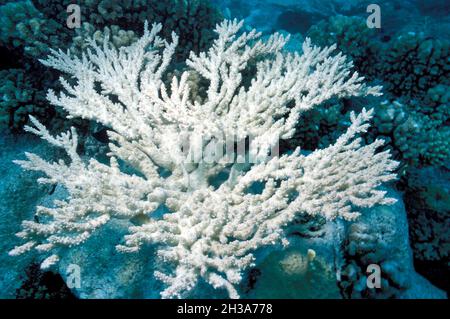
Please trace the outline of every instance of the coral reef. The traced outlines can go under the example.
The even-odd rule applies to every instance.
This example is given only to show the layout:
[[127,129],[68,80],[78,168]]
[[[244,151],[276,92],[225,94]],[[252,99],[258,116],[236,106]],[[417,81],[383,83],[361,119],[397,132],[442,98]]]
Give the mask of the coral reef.
[[46,97],[45,87],[49,85],[55,85],[56,78],[52,72],[46,69],[41,66],[37,68],[32,68],[27,65],[25,69],[12,69],[0,70],[0,87],[2,99],[0,101],[0,131],[9,130],[13,132],[17,132],[21,131],[28,120],[28,116],[32,115],[42,119],[46,124],[51,123],[51,120],[55,114],[53,107],[49,106]]
[[[363,216],[347,228],[348,235],[344,237],[347,242],[344,246],[344,262],[342,268],[340,286],[347,297],[352,298],[446,298],[445,293],[434,287],[418,274],[414,270],[412,254],[408,237],[408,222],[405,209],[401,199],[401,195],[393,190],[388,190],[389,195],[398,199],[394,205],[388,206],[379,206],[364,212]],[[369,288],[366,283],[369,273],[367,269],[370,264],[379,265],[381,270],[381,288]]]
[[448,169],[442,168],[428,167],[419,169],[414,168],[408,171],[407,187],[405,194],[405,203],[408,213],[408,220],[410,227],[410,232],[411,244],[416,262],[420,271],[433,281],[434,284],[450,292],[449,273],[450,231],[450,174]]
[[128,46],[137,41],[138,39],[134,31],[121,29],[118,25],[113,25],[104,27],[103,31],[96,30],[94,26],[88,22],[84,22],[80,28],[76,30],[76,36],[73,37],[72,42],[69,49],[74,55],[81,55],[89,46],[89,39],[94,39],[98,45],[101,45],[105,37],[110,37],[112,44],[117,48],[124,46]]
[[[426,37],[423,33],[417,34],[412,32],[399,35],[391,40],[390,37],[383,37],[375,31],[367,28],[363,18],[357,17],[336,16],[320,22],[309,30],[308,35],[317,43],[321,45],[336,42],[339,49],[351,57],[357,70],[369,80],[376,82],[382,81],[388,100],[372,102],[375,112],[374,127],[370,130],[373,137],[383,138],[394,152],[395,157],[404,163],[418,166],[431,165],[443,165],[450,160],[449,109],[448,101],[449,61],[449,43],[446,39],[440,40]],[[343,121],[346,112],[333,112],[335,119],[316,113],[310,114],[309,121],[315,125],[319,123],[339,123]],[[319,134],[322,139],[329,139],[330,133],[326,131]],[[306,141],[313,130],[306,128]],[[312,142],[318,137],[312,136]]]
[[402,34],[389,42],[387,47],[383,49],[384,54],[381,58],[382,62],[378,64],[378,70],[386,84],[386,89],[396,96],[403,96],[416,98],[420,98],[436,85],[449,85],[450,77],[450,41],[443,39],[438,39],[428,38],[421,33],[409,32],[411,33]]
[[21,124],[21,122],[26,121],[26,117],[22,114],[32,114],[36,109],[33,104],[32,91],[32,86],[26,79],[25,72],[20,69],[12,69],[8,70],[0,70],[0,89],[2,93],[2,99],[0,102],[0,122],[2,127],[6,127],[9,126],[15,128]]
[[393,148],[397,158],[415,166],[446,165],[450,159],[450,134],[449,117],[450,111],[448,97],[448,86],[439,85],[430,89],[426,97],[422,101],[410,100],[407,105],[397,99],[392,102],[386,100],[375,107],[375,117],[374,122],[378,137],[384,137]]
[[37,59],[47,55],[50,47],[60,47],[64,49],[70,38],[70,34],[67,29],[54,21],[46,19],[33,5],[31,1],[8,2],[0,6],[0,46],[9,59],[2,67],[1,89],[2,93],[0,130],[20,131],[28,119],[28,115],[34,115],[49,124],[56,113],[53,108],[49,107],[45,98],[46,92],[46,87],[57,85],[57,75],[47,70],[37,63]]
[[[366,27],[368,0],[123,0],[0,0],[0,216],[3,222],[0,226],[0,298],[144,298],[177,297],[202,298],[445,298],[449,292],[450,210],[450,102],[450,13],[446,0],[385,0],[381,5],[381,30]],[[80,5],[82,27],[71,29],[66,25],[68,4]],[[369,265],[381,266],[381,288],[368,288]],[[70,286],[72,265],[81,266],[81,286]],[[245,23],[225,22],[212,29],[223,17],[245,19]],[[156,23],[140,37],[145,20]],[[393,169],[400,178],[388,186],[380,184],[393,179]],[[230,146],[225,139],[234,134]]]
[[378,56],[380,53],[380,48],[379,41],[376,39],[377,33],[376,29],[369,29],[364,18],[355,16],[351,17],[341,15],[337,15],[321,21],[313,26],[308,30],[307,35],[312,41],[318,45],[325,46],[336,43],[338,49],[351,58],[357,70],[369,80],[373,80],[377,74],[377,71],[373,69],[378,62]]
[[[177,32],[180,44],[177,48],[176,58],[182,61],[187,58],[191,50],[198,52],[208,46],[213,36],[211,29],[220,19],[220,14],[208,1],[200,0],[171,0],[167,1],[147,0],[128,0],[124,1],[112,0],[88,0],[79,3],[83,22],[89,23],[97,30],[107,26],[114,25],[127,30],[138,31],[145,20],[163,24],[162,34],[163,38],[170,38],[172,32]],[[36,6],[47,18],[57,20],[61,25],[65,23],[66,17],[65,8],[75,1],[67,0],[35,0]]]
[[331,99],[331,100],[321,105],[321,107],[311,109],[302,113],[300,120],[302,124],[298,126],[292,139],[281,141],[281,149],[291,150],[298,146],[299,146],[305,151],[312,151],[318,148],[323,148],[332,144],[345,130],[349,123],[349,114],[343,100],[335,99]]
[[52,20],[46,19],[44,15],[36,9],[30,0],[24,0],[26,1],[10,2],[0,6],[0,44],[9,48],[11,53],[21,57],[17,52],[23,51],[23,55],[34,59],[46,56],[49,48],[54,47],[64,48],[70,37],[69,29],[65,28],[60,24]]
[[[377,186],[393,179],[397,162],[391,160],[388,152],[375,152],[384,143],[379,140],[364,146],[359,134],[367,131],[372,112],[364,110],[358,115],[350,113],[350,125],[334,144],[305,156],[299,150],[280,156],[272,153],[279,140],[292,137],[301,112],[312,108],[333,97],[378,95],[380,87],[365,86],[357,73],[351,73],[352,64],[341,53],[333,55],[334,46],[322,48],[311,46],[309,38],[304,41],[301,55],[281,52],[287,39],[276,33],[265,42],[257,39],[262,35],[254,30],[237,35],[244,23],[235,21],[225,21],[215,27],[218,36],[209,51],[198,54],[192,53],[186,62],[189,68],[178,77],[173,77],[170,90],[161,79],[174,53],[179,38],[173,33],[171,42],[164,41],[157,35],[163,26],[155,23],[149,31],[146,25],[144,35],[130,46],[118,49],[105,38],[102,47],[90,40],[91,49],[82,58],[72,57],[62,51],[54,51],[43,63],[77,78],[76,84],[60,79],[65,91],[58,96],[50,89],[48,99],[53,105],[62,107],[73,117],[92,119],[110,128],[110,165],[103,164],[93,158],[86,164],[77,153],[78,137],[74,129],[55,137],[36,119],[30,118],[35,126],[26,129],[66,152],[70,162],[50,163],[33,154],[27,154],[27,161],[16,161],[25,168],[44,172],[46,177],[38,179],[43,184],[62,184],[69,194],[68,200],[55,202],[55,207],[37,207],[37,221],[23,221],[23,230],[17,234],[27,242],[9,252],[15,256],[33,249],[48,256],[40,266],[45,269],[58,261],[65,248],[80,245],[112,219],[131,219],[138,223],[117,247],[122,252],[136,252],[146,243],[156,244],[163,267],[155,272],[155,276],[167,285],[161,297],[179,297],[193,289],[201,278],[215,288],[225,288],[231,298],[240,296],[235,286],[241,281],[243,271],[253,264],[255,249],[280,242],[284,243],[283,226],[290,223],[298,212],[323,216],[329,219],[341,218],[351,220],[360,216],[356,208],[393,203]],[[250,137],[249,149],[242,154],[236,154],[233,148],[204,159],[204,150],[223,148],[214,144],[219,138],[234,136],[238,145]],[[190,98],[189,77],[190,70],[197,72],[207,83],[206,95],[201,101]],[[258,60],[252,80],[246,87],[242,78],[251,61]],[[221,184],[215,185],[211,181],[222,173],[228,176]],[[134,173],[121,165],[121,160],[133,167]],[[190,157],[184,159],[183,150],[187,145]],[[161,217],[153,212],[165,206]],[[263,185],[258,192],[253,186],[259,183]]]
[[[65,114],[60,114],[47,106],[41,98],[45,93],[45,87],[55,87],[57,76],[46,71],[46,76],[42,77],[43,68],[35,62],[48,54],[51,48],[70,49],[73,54],[80,54],[86,47],[86,40],[91,37],[101,40],[103,32],[110,34],[112,41],[117,47],[126,46],[137,40],[134,32],[139,30],[145,19],[163,23],[163,35],[169,38],[172,31],[178,32],[180,44],[177,48],[176,57],[183,62],[191,50],[197,52],[210,44],[213,34],[210,30],[220,18],[219,12],[206,1],[185,1],[181,0],[161,1],[112,1],[92,0],[80,2],[82,28],[69,29],[66,25],[67,14],[66,7],[75,1],[38,1],[22,0],[0,4],[0,48],[11,57],[2,68],[10,70],[5,85],[11,100],[5,102],[0,111],[0,129],[8,128],[14,131],[21,129],[26,122],[29,114],[57,127],[63,126]],[[18,73],[26,73],[27,84],[16,83],[14,91],[11,85],[12,78],[18,78]],[[21,89],[27,89],[25,91],[16,92]],[[90,127],[86,122],[83,126]],[[34,83],[29,87],[28,82]],[[42,78],[46,81],[41,84]]]

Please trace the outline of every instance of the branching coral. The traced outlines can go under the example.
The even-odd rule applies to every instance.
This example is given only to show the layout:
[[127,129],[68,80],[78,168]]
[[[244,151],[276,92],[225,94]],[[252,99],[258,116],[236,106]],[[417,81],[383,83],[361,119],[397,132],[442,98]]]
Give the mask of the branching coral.
[[[32,0],[22,0],[13,2],[0,3],[0,49],[6,51],[10,59],[5,63],[7,68],[22,69],[33,82],[40,82],[42,74],[42,68],[35,63],[38,58],[42,58],[48,54],[50,49],[56,47],[64,50],[68,48],[77,53],[85,49],[84,39],[87,35],[91,36],[95,32],[96,39],[103,38],[101,32],[111,32],[112,41],[116,46],[129,45],[138,38],[133,34],[140,29],[145,19],[150,19],[163,24],[162,32],[164,37],[170,38],[170,33],[175,30],[180,36],[176,54],[179,60],[184,60],[191,50],[198,51],[208,46],[213,36],[211,29],[219,19],[219,14],[214,8],[206,2],[201,0],[187,1],[182,0],[160,1],[149,0],[130,1],[106,1],[98,0],[78,1],[54,0],[48,1]],[[4,120],[6,114],[10,112],[11,108],[3,107],[1,113],[0,129],[7,128],[13,131],[18,128],[22,128],[29,114],[37,116],[41,120],[49,120],[56,113],[39,103],[41,101],[33,101],[24,107],[20,107],[13,118],[13,122]],[[67,10],[68,5],[75,3],[80,4],[82,28],[71,29],[67,27],[66,20],[69,14]],[[30,95],[37,96],[45,95],[45,90],[33,85],[33,89],[25,93]],[[60,126],[61,122],[58,113],[54,120],[56,126]],[[47,83],[50,78],[57,78],[53,76],[45,78]],[[9,100],[6,104],[12,104]],[[21,104],[20,99],[16,101]]]
[[[367,28],[363,18],[335,16],[312,27],[308,34],[319,45],[325,45],[336,42],[339,49],[353,58],[356,68],[370,80],[383,80],[390,99],[383,102],[375,102],[375,120],[371,135],[385,139],[391,148],[396,152],[395,156],[406,164],[419,165],[443,165],[450,159],[449,110],[448,103],[449,41],[425,37],[424,33],[404,33],[385,43],[377,39],[375,31]],[[317,118],[313,119],[314,124],[331,122],[319,112],[314,112]],[[331,123],[342,123],[342,115],[335,113],[335,118]],[[305,136],[314,136],[309,130]]]
[[[198,51],[207,48],[213,37],[211,29],[219,20],[220,14],[208,1],[200,0],[168,0],[164,1],[152,0],[87,0],[79,3],[83,21],[91,24],[96,28],[102,28],[108,25],[115,25],[124,29],[137,31],[145,20],[149,20],[161,23],[163,27],[162,32],[163,37],[170,38],[171,32],[176,32],[179,36],[180,46],[177,47],[176,55],[178,59],[184,60],[191,50]],[[75,1],[69,0],[35,0],[36,7],[43,12],[45,16],[64,24],[66,19],[66,7]]]
[[[161,79],[169,66],[179,38],[174,34],[170,43],[157,37],[162,24],[154,24],[149,31],[146,25],[144,35],[129,47],[115,48],[106,37],[101,47],[93,39],[90,43],[91,48],[80,58],[55,50],[43,63],[69,75],[77,81],[60,80],[66,92],[58,96],[51,89],[48,94],[49,102],[66,110],[70,116],[94,120],[110,128],[110,165],[92,159],[87,163],[77,154],[77,135],[74,129],[55,137],[51,136],[44,126],[32,118],[34,126],[25,128],[65,151],[71,161],[50,163],[34,154],[27,154],[27,161],[16,161],[26,169],[41,171],[46,175],[39,182],[64,185],[70,195],[67,200],[55,202],[55,207],[37,207],[37,221],[23,221],[23,230],[17,234],[27,242],[9,252],[13,256],[34,249],[49,256],[41,263],[44,268],[58,261],[65,248],[82,243],[112,218],[125,218],[140,221],[117,247],[122,252],[134,252],[147,243],[155,244],[164,267],[154,274],[167,285],[161,297],[181,297],[194,288],[200,278],[217,288],[226,288],[231,297],[239,297],[235,286],[240,282],[243,271],[253,264],[255,249],[280,242],[286,243],[282,229],[300,213],[352,220],[358,217],[358,208],[393,203],[377,186],[393,179],[397,162],[391,160],[388,152],[375,152],[384,143],[379,140],[364,146],[358,135],[368,129],[372,111],[363,110],[359,115],[351,114],[351,126],[332,145],[305,156],[298,149],[290,154],[278,155],[274,150],[279,140],[292,137],[301,113],[333,97],[378,95],[380,87],[366,87],[356,72],[351,74],[352,65],[341,53],[333,55],[335,46],[321,48],[311,45],[309,38],[303,44],[303,54],[286,54],[281,51],[287,39],[276,33],[263,43],[258,32],[239,33],[243,22],[223,21],[214,29],[218,36],[209,51],[198,54],[192,53],[187,61],[188,69],[173,78],[168,88]],[[206,87],[200,100],[191,94],[189,76],[193,73],[201,76]],[[250,82],[243,81],[251,61],[258,61]],[[215,142],[222,137],[235,139],[231,148]],[[198,149],[207,153],[211,148],[215,150],[213,158],[197,153]],[[218,184],[213,182],[222,173],[226,174],[225,180]],[[122,163],[134,166],[134,173],[124,170]],[[165,206],[167,212],[161,216],[152,213]],[[260,192],[253,191],[255,184],[261,185]],[[248,144],[241,153],[238,145]]]
[[376,31],[367,27],[365,19],[357,16],[351,17],[338,15],[332,17],[327,20],[323,20],[309,29],[308,35],[315,44],[322,46],[336,44],[338,49],[353,59],[356,69],[362,74],[372,80],[378,74],[375,70],[380,48],[379,42],[376,38]]
[[345,114],[346,112],[345,103],[341,100],[332,99],[323,104],[319,107],[313,108],[301,114],[300,121],[302,124],[297,127],[294,135],[290,140],[282,141],[281,148],[293,149],[297,146],[299,146],[304,150],[312,151],[318,148],[322,148],[331,145],[348,126],[349,122],[348,119],[350,114]]
[[98,45],[101,45],[106,33],[110,38],[112,43],[116,48],[120,48],[122,46],[129,46],[138,39],[134,31],[130,30],[125,30],[116,25],[112,25],[109,27],[105,27],[102,31],[96,30],[94,26],[88,22],[84,22],[80,28],[76,30],[76,36],[72,39],[72,43],[70,47],[71,52],[77,55],[79,55],[86,50],[89,46],[88,39],[93,38],[96,40]]

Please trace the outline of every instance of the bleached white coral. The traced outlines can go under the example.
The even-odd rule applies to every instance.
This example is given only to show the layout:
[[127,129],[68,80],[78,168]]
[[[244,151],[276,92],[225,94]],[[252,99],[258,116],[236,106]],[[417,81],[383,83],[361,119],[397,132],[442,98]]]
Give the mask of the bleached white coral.
[[[60,79],[66,92],[59,95],[50,90],[47,97],[52,104],[64,108],[71,117],[80,117],[97,121],[110,128],[110,165],[103,164],[92,158],[86,163],[76,152],[77,136],[74,130],[56,137],[51,136],[44,126],[32,118],[35,127],[26,129],[67,152],[71,162],[49,163],[33,154],[27,154],[28,161],[16,161],[25,168],[44,172],[46,177],[38,180],[43,183],[61,183],[70,195],[66,201],[58,201],[53,208],[37,207],[38,221],[23,221],[23,230],[18,235],[26,240],[25,244],[14,249],[9,254],[16,255],[34,249],[49,255],[42,265],[48,266],[57,261],[62,248],[82,243],[111,218],[125,218],[143,221],[130,229],[123,243],[117,246],[119,251],[134,252],[147,243],[157,244],[159,256],[167,267],[155,275],[168,285],[161,297],[180,297],[191,290],[201,277],[216,288],[226,288],[231,298],[239,297],[235,285],[240,283],[242,272],[254,262],[253,250],[266,245],[284,242],[283,229],[300,212],[322,215],[330,219],[338,217],[350,220],[358,216],[357,208],[390,203],[384,192],[376,189],[378,185],[393,179],[397,163],[391,160],[388,152],[375,153],[382,141],[363,146],[358,134],[366,131],[373,112],[364,110],[358,115],[352,114],[350,127],[333,145],[306,156],[299,151],[279,156],[274,151],[279,140],[291,138],[301,113],[334,96],[345,97],[379,94],[379,87],[366,87],[357,73],[351,73],[352,64],[341,54],[333,55],[334,46],[321,49],[305,41],[302,54],[283,53],[282,48],[288,39],[276,34],[263,43],[258,32],[240,33],[242,22],[224,21],[216,27],[217,38],[209,51],[198,55],[191,53],[186,70],[178,77],[173,77],[169,88],[164,84],[163,79],[177,44],[175,33],[170,43],[157,37],[162,25],[154,25],[133,45],[116,50],[106,38],[102,47],[91,41],[91,49],[79,59],[58,50],[42,63],[71,75],[71,80]],[[231,148],[221,147],[212,161],[207,161],[191,149],[206,149],[217,146],[217,137],[235,137]],[[204,96],[198,100],[190,90],[189,76],[193,73],[199,74],[207,86]],[[162,216],[153,216],[152,212],[163,206],[170,210]],[[127,173],[121,166],[121,161],[133,166],[136,173]],[[242,155],[233,147],[249,142],[249,146]],[[223,172],[228,177],[220,184],[212,183]],[[251,191],[255,184],[261,185],[261,192]],[[250,82],[245,78],[256,68]]]

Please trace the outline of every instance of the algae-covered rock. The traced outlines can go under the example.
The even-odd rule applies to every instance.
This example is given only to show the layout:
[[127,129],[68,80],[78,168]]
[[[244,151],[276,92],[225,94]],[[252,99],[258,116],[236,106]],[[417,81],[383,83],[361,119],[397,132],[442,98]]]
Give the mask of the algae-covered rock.
[[47,196],[51,189],[36,183],[37,173],[22,170],[19,166],[13,163],[14,159],[23,158],[23,151],[33,152],[47,157],[51,157],[52,152],[46,144],[41,142],[36,137],[25,135],[14,136],[3,133],[0,138],[0,215],[2,221],[0,225],[0,298],[15,298],[17,291],[22,285],[27,278],[26,270],[34,260],[33,254],[19,259],[12,257],[6,253],[21,241],[13,235],[20,230],[22,220],[32,218],[36,206],[43,197]]
[[[398,200],[394,205],[386,206],[377,206],[363,211],[361,217],[349,226],[345,246],[345,266],[343,266],[341,287],[347,296],[353,298],[446,298],[446,294],[434,286],[415,271],[413,261],[413,254],[409,243],[408,224],[407,216],[401,194],[389,188],[388,194]],[[370,288],[367,284],[368,276],[372,273],[369,268],[371,264],[379,267],[381,275],[380,288]]]

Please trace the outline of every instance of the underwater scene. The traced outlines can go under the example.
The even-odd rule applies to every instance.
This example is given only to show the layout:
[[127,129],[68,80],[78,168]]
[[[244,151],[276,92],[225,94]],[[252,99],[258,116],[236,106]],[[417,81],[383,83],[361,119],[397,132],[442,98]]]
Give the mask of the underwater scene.
[[447,299],[450,287],[450,2],[443,0],[267,0],[0,0],[0,299]]

